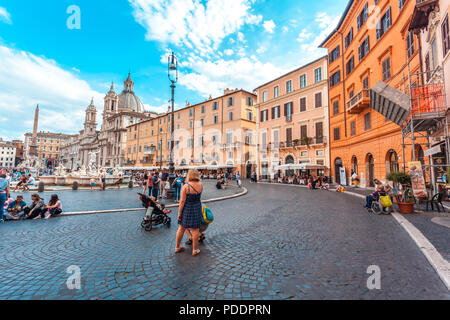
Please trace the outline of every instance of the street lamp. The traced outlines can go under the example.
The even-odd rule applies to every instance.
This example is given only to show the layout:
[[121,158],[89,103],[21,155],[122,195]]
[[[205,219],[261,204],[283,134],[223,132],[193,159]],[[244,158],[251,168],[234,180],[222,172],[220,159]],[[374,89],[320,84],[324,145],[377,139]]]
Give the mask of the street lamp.
[[174,173],[175,169],[174,164],[174,151],[173,153],[174,147],[174,104],[175,84],[178,80],[178,60],[172,50],[172,52],[168,58],[168,77],[171,83],[171,138],[170,151],[169,168],[170,178],[173,180],[175,177]]

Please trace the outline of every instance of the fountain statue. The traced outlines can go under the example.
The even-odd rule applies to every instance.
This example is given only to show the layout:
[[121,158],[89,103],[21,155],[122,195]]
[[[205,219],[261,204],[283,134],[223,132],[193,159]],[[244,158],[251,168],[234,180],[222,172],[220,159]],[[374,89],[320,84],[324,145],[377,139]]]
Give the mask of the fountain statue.
[[25,168],[38,170],[38,171],[44,168],[43,164],[42,159],[40,159],[36,156],[32,156],[28,155],[26,159],[20,163],[19,168]]
[[66,169],[62,163],[60,163],[56,169],[56,171],[55,175],[59,177],[64,177],[66,174]]
[[89,152],[88,171],[89,176],[95,177],[98,176],[99,171],[97,168],[97,153],[99,153],[99,150],[95,152]]

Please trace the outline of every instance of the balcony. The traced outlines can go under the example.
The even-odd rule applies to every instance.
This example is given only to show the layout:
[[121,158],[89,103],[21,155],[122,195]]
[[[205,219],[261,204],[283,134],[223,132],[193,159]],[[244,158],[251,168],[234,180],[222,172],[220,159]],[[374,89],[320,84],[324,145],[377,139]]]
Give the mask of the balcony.
[[347,102],[347,112],[351,114],[356,114],[361,112],[362,110],[370,105],[370,93],[369,89],[363,89],[355,95],[348,101]]
[[152,164],[153,162],[153,158],[144,158],[139,161],[143,164]]
[[144,155],[155,155],[156,151],[156,148],[155,147],[151,147],[149,148],[144,148]]
[[439,0],[416,0],[416,3],[412,17],[409,28],[410,31],[416,31],[421,30],[427,27],[430,13],[437,8],[439,8]]

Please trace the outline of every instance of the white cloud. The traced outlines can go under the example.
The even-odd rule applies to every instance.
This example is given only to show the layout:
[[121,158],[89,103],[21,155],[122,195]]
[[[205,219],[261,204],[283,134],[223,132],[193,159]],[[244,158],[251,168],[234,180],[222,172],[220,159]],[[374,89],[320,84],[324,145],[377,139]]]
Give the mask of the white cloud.
[[266,47],[262,45],[263,46],[261,46],[255,51],[259,54],[261,54],[267,51],[267,48]]
[[282,29],[283,33],[287,33],[289,31],[289,27],[287,26],[283,26]]
[[233,55],[234,51],[231,49],[226,49],[224,52],[225,55],[229,56]]
[[12,24],[12,19],[11,21],[10,13],[4,7],[0,7],[0,21],[2,21],[8,24]]
[[273,34],[274,32],[274,28],[275,30],[276,25],[273,20],[267,20],[269,21],[264,21],[263,26],[265,30],[269,33]]
[[237,32],[240,28],[246,24],[257,24],[261,22],[262,18],[251,13],[251,5],[254,0],[211,0],[207,1],[189,0],[128,0],[134,9],[133,13],[135,20],[147,30],[146,39],[179,45],[183,45],[203,55],[211,54],[222,43],[223,39],[229,35]]
[[308,39],[312,37],[312,33],[307,32],[306,28],[305,30],[304,28],[299,34],[297,40],[299,42],[303,42]]
[[180,83],[189,89],[197,92],[206,98],[210,96],[218,96],[223,94],[223,90],[227,88],[240,88],[251,91],[259,85],[282,74],[287,71],[268,63],[264,63],[259,60],[253,56],[250,58],[245,57],[235,60],[225,60],[221,59],[216,61],[206,61],[200,58],[190,58],[190,67],[194,71],[180,76]]
[[4,46],[0,46],[0,96],[0,110],[6,110],[10,112],[2,112],[2,116],[8,118],[8,126],[0,126],[0,136],[11,136],[15,134],[18,138],[20,133],[32,131],[31,125],[34,109],[37,103],[41,106],[41,116],[39,126],[40,130],[71,132],[76,132],[80,130],[83,122],[84,112],[92,97],[98,108],[102,108],[104,95],[92,89],[86,81],[80,79],[73,73],[65,70],[58,66],[55,61],[43,57],[39,57],[28,52],[12,49]]

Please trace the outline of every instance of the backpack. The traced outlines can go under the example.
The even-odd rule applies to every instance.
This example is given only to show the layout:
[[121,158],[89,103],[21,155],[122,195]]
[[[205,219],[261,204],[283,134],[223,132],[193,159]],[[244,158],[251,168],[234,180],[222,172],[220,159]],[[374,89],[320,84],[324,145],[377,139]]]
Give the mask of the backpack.
[[202,210],[202,224],[207,225],[213,222],[214,221],[214,217],[212,211],[207,207],[203,207]]

